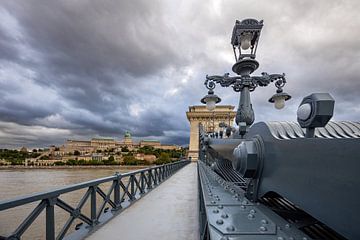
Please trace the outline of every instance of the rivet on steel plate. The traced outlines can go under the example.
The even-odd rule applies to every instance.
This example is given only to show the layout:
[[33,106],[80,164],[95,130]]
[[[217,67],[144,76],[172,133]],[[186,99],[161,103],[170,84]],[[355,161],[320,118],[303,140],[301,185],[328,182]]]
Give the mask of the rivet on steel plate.
[[290,228],[290,224],[286,224],[285,227],[286,228]]
[[241,206],[240,208],[242,209],[246,209],[246,206],[242,205]]
[[256,211],[253,209],[251,209],[250,212],[252,214],[254,214]]
[[222,205],[218,205],[218,209],[223,209],[223,206]]
[[232,231],[231,232],[235,231],[235,227],[233,226],[229,226],[225,229],[228,231]]
[[225,213],[224,213],[220,216],[223,218],[228,218],[228,215]]
[[217,224],[222,225],[224,223],[222,219],[218,219],[216,222]]
[[266,219],[262,219],[261,222],[263,224],[268,224],[268,221]]
[[252,214],[248,214],[248,218],[251,219],[253,219],[255,216]]
[[264,232],[267,231],[267,228],[263,226],[262,225],[259,229],[259,230]]
[[211,201],[212,204],[215,204],[217,202],[215,201]]
[[219,213],[219,210],[218,209],[214,209],[213,212],[214,213]]

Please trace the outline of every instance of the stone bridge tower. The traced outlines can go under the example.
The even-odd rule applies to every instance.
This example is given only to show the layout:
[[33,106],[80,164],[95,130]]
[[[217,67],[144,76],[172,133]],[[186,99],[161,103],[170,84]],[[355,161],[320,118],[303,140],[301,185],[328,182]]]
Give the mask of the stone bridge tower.
[[189,110],[186,114],[188,119],[190,123],[190,131],[189,156],[193,160],[198,160],[199,150],[199,124],[203,125],[206,132],[217,132],[220,130],[219,123],[223,122],[228,125],[233,126],[233,120],[236,115],[236,111],[234,111],[235,106],[227,105],[217,105],[213,111],[208,111],[205,106],[189,106]]

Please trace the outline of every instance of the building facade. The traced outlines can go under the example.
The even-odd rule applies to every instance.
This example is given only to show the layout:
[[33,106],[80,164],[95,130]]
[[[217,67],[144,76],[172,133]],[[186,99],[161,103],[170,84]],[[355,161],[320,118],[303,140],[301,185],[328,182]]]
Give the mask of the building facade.
[[163,145],[160,141],[154,140],[142,140],[139,142],[134,142],[130,133],[126,132],[122,141],[117,141],[113,138],[103,138],[97,137],[90,140],[67,140],[64,146],[60,147],[59,155],[73,154],[76,151],[80,152],[81,155],[92,154],[90,153],[95,153],[100,150],[101,151],[110,150],[117,151],[121,151],[121,149],[125,147],[129,150],[134,150],[144,146],[152,147],[156,149],[171,150],[178,150],[182,147],[175,145]]
[[206,106],[202,105],[203,106],[189,106],[189,110],[185,113],[190,123],[190,136],[188,157],[191,157],[192,160],[198,160],[199,152],[199,125],[201,124],[206,132],[211,133],[219,132],[221,130],[219,124],[224,122],[226,125],[233,126],[233,121],[236,115],[236,111],[234,111],[235,106],[227,105],[222,105],[216,106],[216,108],[212,111],[207,110]]

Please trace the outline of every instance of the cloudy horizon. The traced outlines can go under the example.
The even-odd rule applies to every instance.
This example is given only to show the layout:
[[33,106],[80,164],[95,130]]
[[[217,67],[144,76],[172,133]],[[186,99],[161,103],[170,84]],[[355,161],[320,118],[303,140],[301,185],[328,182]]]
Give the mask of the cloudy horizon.
[[[360,2],[335,0],[303,1],[244,1],[230,0],[184,1],[136,0],[132,1],[116,0],[91,1],[5,0],[0,2],[0,148],[43,147],[62,144],[67,139],[87,139],[97,136],[115,137],[120,140],[125,132],[129,130],[136,139],[156,139],[164,143],[187,145],[189,138],[189,125],[185,113],[190,105],[200,105],[199,99],[207,92],[203,84],[206,73],[220,75],[230,71],[234,61],[230,40],[232,29],[236,19],[252,18],[263,19],[264,23],[257,54],[260,67],[253,75],[259,75],[264,71],[270,73],[286,73],[287,83],[284,90],[293,96],[281,112],[266,101],[275,91],[275,87],[258,88],[252,95],[252,101],[257,121],[281,120],[296,121],[296,110],[302,98],[314,92],[328,92],[336,99],[334,120],[344,120],[359,121],[360,84],[357,73],[360,68],[359,17]],[[239,95],[230,88],[226,89],[217,86],[214,92],[222,98],[222,104],[238,105]]]

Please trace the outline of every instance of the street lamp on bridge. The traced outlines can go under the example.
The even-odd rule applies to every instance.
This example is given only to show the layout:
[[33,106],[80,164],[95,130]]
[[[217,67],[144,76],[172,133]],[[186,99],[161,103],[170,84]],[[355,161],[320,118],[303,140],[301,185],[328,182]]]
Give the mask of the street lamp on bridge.
[[274,103],[275,109],[280,109],[284,107],[286,101],[292,97],[283,91],[283,88],[286,83],[285,74],[269,74],[265,72],[261,73],[261,76],[249,76],[259,67],[259,63],[255,60],[258,43],[262,27],[263,27],[263,21],[258,21],[254,19],[246,19],[242,21],[236,21],[232,34],[231,43],[233,47],[234,55],[236,62],[231,69],[239,76],[231,76],[226,72],[223,76],[217,75],[209,76],[207,75],[204,83],[209,91],[208,95],[201,99],[201,103],[206,103],[208,110],[213,110],[216,103],[220,102],[220,98],[214,94],[214,89],[217,83],[218,84],[223,87],[232,87],[235,92],[240,92],[240,99],[236,117],[236,123],[239,127],[239,133],[241,136],[245,135],[248,127],[254,122],[255,118],[250,98],[250,92],[254,91],[259,86],[264,87],[274,82],[277,89],[275,94],[269,99],[269,102]]

